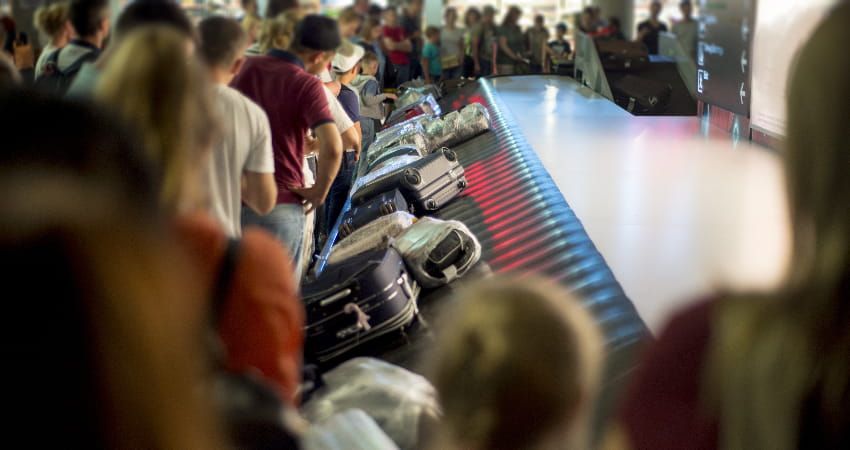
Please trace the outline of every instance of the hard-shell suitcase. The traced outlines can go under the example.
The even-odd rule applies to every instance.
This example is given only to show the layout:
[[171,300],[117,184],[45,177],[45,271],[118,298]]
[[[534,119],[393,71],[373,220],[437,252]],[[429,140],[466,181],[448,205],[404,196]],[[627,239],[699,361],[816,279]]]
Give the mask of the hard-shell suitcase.
[[491,122],[488,110],[482,104],[474,103],[465,106],[459,110],[450,113],[443,117],[429,122],[426,129],[426,133],[432,146],[436,148],[443,147],[453,147],[489,130]]
[[365,204],[350,208],[344,215],[339,228],[338,232],[339,238],[345,238],[361,227],[383,216],[398,212],[410,212],[408,203],[402,194],[396,189],[391,191],[385,192],[375,197]]
[[370,250],[382,249],[388,247],[395,238],[414,224],[416,217],[408,212],[399,211],[377,218],[358,229],[334,245],[328,257],[327,264],[334,264]]
[[672,93],[672,88],[669,84],[655,80],[639,77],[632,75],[627,75],[612,85],[612,92],[616,103],[631,113],[638,114],[644,114],[663,113],[669,106]]
[[428,217],[422,217],[394,239],[392,245],[400,252],[412,275],[423,287],[432,288],[447,284],[465,274],[481,257],[481,246],[477,239],[462,222],[451,220],[447,221]]
[[409,274],[401,256],[393,247],[368,252],[336,264],[328,265],[317,278],[304,284],[302,293],[307,315],[307,324],[305,328],[305,354],[307,358],[323,362],[336,358],[357,347],[389,333],[400,330],[411,324],[418,313],[417,303],[418,287]]
[[368,163],[366,173],[380,168],[387,162],[400,156],[412,156],[420,158],[428,154],[417,146],[403,145],[402,146],[388,147],[378,152],[374,155],[370,154],[368,158]]
[[356,181],[352,196],[352,205],[359,205],[380,194],[389,190],[398,188],[418,213],[425,213],[439,209],[457,196],[468,185],[464,173],[464,168],[460,165],[454,152],[445,147],[435,152],[408,164],[390,165],[367,175],[375,175],[370,178]]

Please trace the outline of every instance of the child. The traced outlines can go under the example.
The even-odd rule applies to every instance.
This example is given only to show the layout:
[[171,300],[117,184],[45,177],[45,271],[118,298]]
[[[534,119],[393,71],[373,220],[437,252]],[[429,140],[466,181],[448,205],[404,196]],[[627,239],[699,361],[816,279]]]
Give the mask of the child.
[[556,27],[556,38],[550,41],[545,49],[544,61],[544,72],[547,73],[553,71],[557,72],[559,62],[568,60],[572,52],[571,44],[566,40],[565,36],[567,32],[567,25],[564,23],[559,23]]
[[397,100],[397,95],[389,93],[383,95],[376,77],[379,66],[379,61],[376,53],[368,52],[362,57],[361,64],[362,74],[357,76],[350,85],[360,95],[360,122],[362,133],[362,149],[366,152],[373,141],[377,131],[380,127],[383,116],[382,104],[386,99]]
[[432,26],[428,26],[425,33],[427,40],[422,52],[422,62],[425,79],[425,84],[435,84],[440,81],[442,73],[442,66],[440,52],[440,32],[439,28]]
[[441,424],[423,448],[444,449],[545,449],[554,448],[577,449],[589,448],[585,432],[596,393],[597,379],[604,351],[597,327],[590,315],[574,297],[552,283],[540,282],[533,283],[491,278],[479,282],[458,295],[456,310],[445,314],[448,320],[438,338],[430,364],[430,378],[438,393],[444,414]]

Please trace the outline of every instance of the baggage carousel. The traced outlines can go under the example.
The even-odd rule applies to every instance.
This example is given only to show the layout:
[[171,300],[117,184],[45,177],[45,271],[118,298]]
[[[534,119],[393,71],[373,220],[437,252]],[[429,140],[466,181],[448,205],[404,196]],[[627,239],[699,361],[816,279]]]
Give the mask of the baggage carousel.
[[[483,245],[481,263],[463,279],[439,289],[421,292],[420,301],[420,319],[407,331],[347,354],[344,359],[359,356],[375,356],[418,372],[422,371],[422,357],[431,349],[435,332],[441,324],[440,314],[452,300],[452,292],[462,283],[491,274],[509,274],[520,278],[540,277],[556,281],[578,295],[594,316],[606,339],[606,366],[597,410],[596,433],[611,415],[627,376],[633,368],[637,349],[650,333],[604,259],[589,237],[580,220],[570,207],[518,127],[510,110],[502,101],[489,80],[482,79],[444,97],[440,102],[444,113],[473,102],[482,104],[488,109],[493,123],[492,130],[453,148],[465,169],[469,187],[457,198],[434,214],[438,218],[459,220],[465,223]],[[340,360],[324,364],[325,368],[338,364]]]

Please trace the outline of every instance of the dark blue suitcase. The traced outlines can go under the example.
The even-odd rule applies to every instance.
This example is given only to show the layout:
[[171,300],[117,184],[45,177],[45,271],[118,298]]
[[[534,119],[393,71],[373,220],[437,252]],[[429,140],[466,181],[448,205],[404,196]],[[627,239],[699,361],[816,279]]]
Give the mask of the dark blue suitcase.
[[305,329],[305,351],[307,358],[322,362],[334,359],[357,347],[390,333],[403,329],[412,323],[418,313],[417,301],[418,287],[409,274],[401,256],[394,248],[390,247],[361,254],[339,263],[328,265],[315,280],[307,282],[302,288],[302,294],[307,314],[307,325]]
[[362,205],[350,208],[343,216],[339,227],[338,234],[340,238],[346,237],[358,229],[375,220],[383,216],[399,211],[410,212],[409,204],[399,190],[396,189],[383,193],[373,198],[368,202]]

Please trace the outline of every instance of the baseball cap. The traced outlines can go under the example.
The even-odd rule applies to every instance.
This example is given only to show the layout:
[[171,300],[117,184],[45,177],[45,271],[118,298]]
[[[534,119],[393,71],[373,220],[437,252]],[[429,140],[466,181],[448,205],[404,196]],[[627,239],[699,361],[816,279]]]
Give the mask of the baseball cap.
[[348,41],[344,41],[342,45],[338,48],[335,56],[332,62],[332,67],[335,72],[342,73],[348,72],[361,60],[365,53],[365,51],[362,46],[353,44]]
[[322,51],[328,51],[336,49],[342,41],[340,31],[336,20],[319,15],[306,15],[296,26],[295,34],[292,43],[311,50]]

